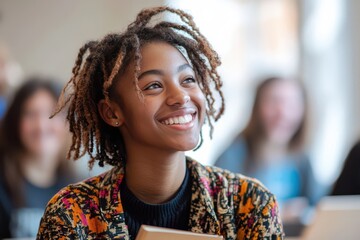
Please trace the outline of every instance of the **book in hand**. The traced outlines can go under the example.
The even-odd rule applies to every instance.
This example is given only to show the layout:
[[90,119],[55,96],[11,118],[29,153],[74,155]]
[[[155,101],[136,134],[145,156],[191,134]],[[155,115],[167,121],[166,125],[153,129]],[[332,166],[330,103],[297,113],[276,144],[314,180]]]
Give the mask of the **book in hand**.
[[141,225],[140,229],[136,238],[136,240],[223,240],[223,236],[205,234],[195,233],[188,231],[179,230],[159,227],[145,225]]

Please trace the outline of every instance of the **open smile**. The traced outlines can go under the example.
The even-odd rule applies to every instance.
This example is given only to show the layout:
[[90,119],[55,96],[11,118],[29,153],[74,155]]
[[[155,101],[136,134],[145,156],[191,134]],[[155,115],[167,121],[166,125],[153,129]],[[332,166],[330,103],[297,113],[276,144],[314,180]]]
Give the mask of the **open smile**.
[[196,118],[197,112],[195,111],[187,111],[189,112],[178,113],[175,115],[169,116],[160,120],[160,123],[167,126],[174,128],[178,130],[185,130],[193,127],[195,118]]
[[172,117],[167,119],[163,121],[162,120],[162,124],[170,125],[179,124],[185,124],[190,123],[193,119],[193,115],[191,114],[185,114],[187,115]]

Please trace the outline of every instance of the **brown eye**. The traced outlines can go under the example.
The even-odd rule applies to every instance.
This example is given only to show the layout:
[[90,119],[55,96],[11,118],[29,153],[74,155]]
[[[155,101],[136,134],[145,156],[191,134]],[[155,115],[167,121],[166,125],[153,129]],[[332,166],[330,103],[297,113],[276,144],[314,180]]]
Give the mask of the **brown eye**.
[[149,85],[144,88],[144,90],[149,90],[158,89],[162,87],[160,83],[153,83]]
[[196,82],[195,78],[191,77],[187,77],[183,82],[185,84],[196,83]]

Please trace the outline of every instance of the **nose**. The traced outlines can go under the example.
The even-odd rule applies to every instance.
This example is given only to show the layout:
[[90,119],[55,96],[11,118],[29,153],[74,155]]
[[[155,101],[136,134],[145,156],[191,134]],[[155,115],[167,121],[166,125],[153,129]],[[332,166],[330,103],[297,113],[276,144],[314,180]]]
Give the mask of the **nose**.
[[181,88],[181,86],[171,86],[173,87],[168,87],[167,92],[168,90],[167,99],[167,104],[171,106],[172,105],[180,105],[180,106],[184,105],[190,101],[190,97],[187,91]]

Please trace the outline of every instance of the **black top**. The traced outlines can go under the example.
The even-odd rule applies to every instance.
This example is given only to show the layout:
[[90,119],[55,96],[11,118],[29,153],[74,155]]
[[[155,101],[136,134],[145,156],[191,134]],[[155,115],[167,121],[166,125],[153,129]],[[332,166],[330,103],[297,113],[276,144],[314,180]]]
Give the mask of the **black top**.
[[334,186],[333,190],[332,195],[359,195],[360,193],[360,140],[351,150],[348,155],[345,161],[343,169],[339,177]]
[[188,225],[190,209],[191,195],[191,178],[188,170],[186,170],[185,178],[174,198],[163,204],[147,204],[138,199],[127,187],[125,177],[120,187],[122,205],[123,205],[125,215],[125,219],[131,239],[135,239],[140,227],[142,224],[184,230],[188,230]]
[[10,197],[4,182],[1,178],[0,180],[0,239],[5,238],[16,237],[20,238],[25,237],[34,237],[36,236],[40,220],[48,201],[63,187],[70,183],[69,179],[66,177],[59,177],[54,185],[44,188],[36,186],[24,179],[22,182],[22,188],[18,190],[23,192],[23,206],[15,206],[13,201]]

